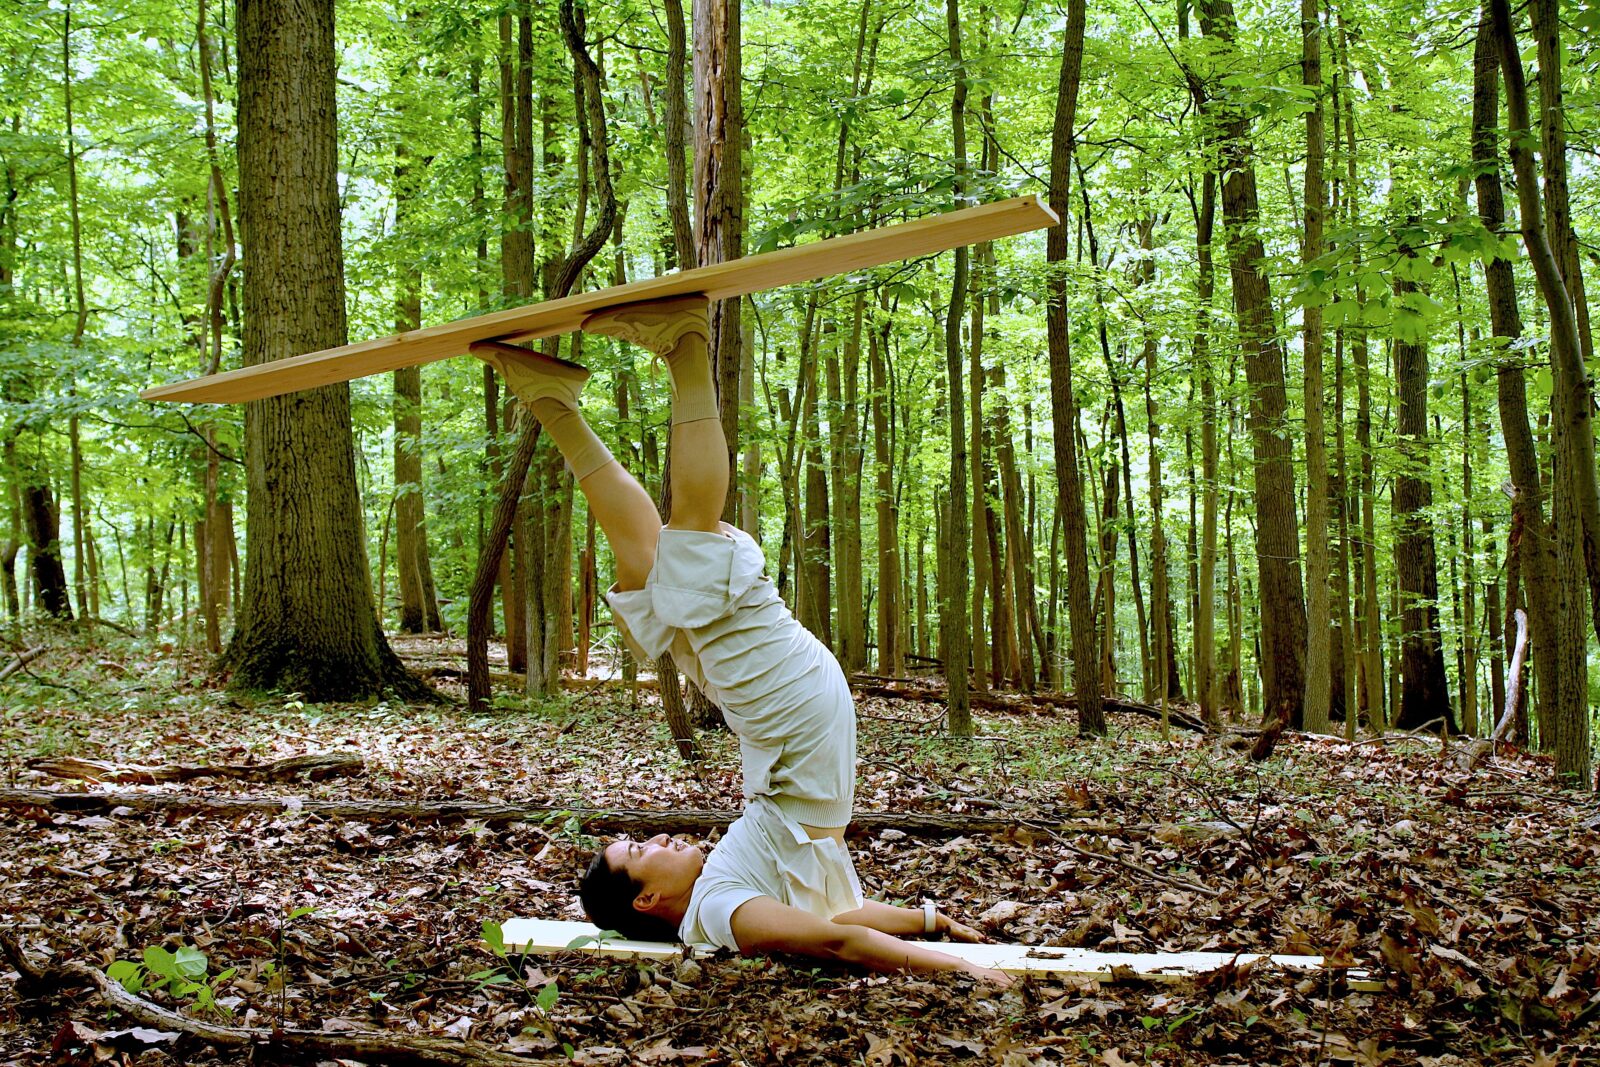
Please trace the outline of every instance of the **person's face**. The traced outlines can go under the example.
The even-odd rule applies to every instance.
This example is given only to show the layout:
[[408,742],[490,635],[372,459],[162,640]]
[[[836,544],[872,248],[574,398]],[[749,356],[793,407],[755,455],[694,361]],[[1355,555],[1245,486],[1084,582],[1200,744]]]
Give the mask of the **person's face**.
[[674,839],[663,833],[642,841],[623,838],[611,843],[606,850],[607,863],[613,868],[625,870],[629,876],[640,882],[642,887],[635,901],[635,907],[642,911],[651,911],[662,901],[686,901],[704,863],[704,855],[694,843]]

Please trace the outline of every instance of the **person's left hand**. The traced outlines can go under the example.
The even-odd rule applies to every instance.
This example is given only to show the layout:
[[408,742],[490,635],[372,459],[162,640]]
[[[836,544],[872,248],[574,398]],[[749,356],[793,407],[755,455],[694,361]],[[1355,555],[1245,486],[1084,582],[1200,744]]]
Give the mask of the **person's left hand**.
[[970,943],[986,942],[988,938],[981,932],[957,921],[942,912],[937,915],[936,924],[936,933],[947,937],[952,941]]

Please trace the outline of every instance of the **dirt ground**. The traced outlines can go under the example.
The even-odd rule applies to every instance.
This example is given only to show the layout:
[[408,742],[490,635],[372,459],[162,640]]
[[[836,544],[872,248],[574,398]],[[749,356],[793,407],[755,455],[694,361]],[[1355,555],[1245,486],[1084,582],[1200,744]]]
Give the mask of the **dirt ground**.
[[[1003,992],[954,976],[874,976],[797,959],[716,958],[647,966],[571,952],[545,958],[500,958],[484,940],[484,925],[516,916],[581,918],[572,889],[597,842],[572,821],[328,820],[290,804],[272,814],[77,814],[9,804],[0,810],[0,929],[32,952],[114,971],[148,1000],[218,1024],[472,1039],[475,1048],[576,1064],[1362,1064],[1600,1064],[1600,811],[1593,798],[1555,789],[1547,759],[1511,752],[1464,772],[1436,736],[1358,743],[1286,734],[1274,759],[1257,766],[1221,741],[1183,732],[1162,743],[1153,722],[1113,712],[1109,740],[1079,740],[1071,712],[1052,707],[978,715],[978,740],[943,738],[927,704],[862,697],[858,811],[986,814],[1016,821],[1008,833],[933,839],[891,829],[851,840],[867,893],[897,903],[931,898],[996,939],[1124,951],[1237,950],[1324,954],[1382,979],[1384,992],[1351,992],[1336,979],[1241,967],[1174,984],[1025,981]],[[290,696],[245,703],[206,686],[201,660],[140,641],[93,647],[55,636],[50,650],[0,685],[6,788],[426,801],[469,800],[593,808],[734,809],[740,804],[737,747],[726,732],[705,732],[706,761],[692,769],[677,758],[652,695],[600,684],[536,706],[508,694],[486,715],[451,706],[307,705]],[[19,985],[19,971],[0,962],[0,1059],[14,1064],[178,1064],[399,1062],[230,1048],[129,1021],[81,984]],[[310,753],[358,754],[365,768],[353,775],[271,784],[204,778],[181,784],[111,786],[52,777],[27,765],[31,758],[73,756],[125,764],[239,764]],[[404,641],[401,652],[421,669],[461,663],[459,642]]]

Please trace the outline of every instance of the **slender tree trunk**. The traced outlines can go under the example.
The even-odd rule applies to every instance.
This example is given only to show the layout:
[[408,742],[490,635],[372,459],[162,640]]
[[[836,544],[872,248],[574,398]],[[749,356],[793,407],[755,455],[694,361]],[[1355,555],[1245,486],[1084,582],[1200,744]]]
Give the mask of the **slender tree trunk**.
[[[1329,732],[1332,676],[1331,614],[1329,600],[1330,567],[1327,536],[1329,491],[1325,437],[1323,356],[1323,316],[1321,304],[1312,300],[1303,309],[1303,337],[1307,480],[1306,503],[1307,630],[1305,728],[1313,732]],[[1308,265],[1322,255],[1325,193],[1323,171],[1325,151],[1321,46],[1322,38],[1318,0],[1301,0],[1302,80],[1313,102],[1305,117],[1307,151],[1304,178],[1305,225],[1301,259]]]
[[838,595],[838,655],[847,673],[866,670],[863,579],[861,565],[860,467],[861,451],[856,424],[859,388],[859,370],[865,294],[860,292],[853,302],[850,329],[841,353],[830,349],[826,367],[829,401],[830,454],[832,461],[832,512],[835,517],[834,534],[835,567]]
[[[1277,736],[1270,727],[1301,726],[1305,685],[1306,618],[1298,546],[1291,433],[1287,425],[1283,357],[1273,328],[1270,286],[1262,270],[1264,251],[1259,233],[1259,213],[1247,115],[1240,107],[1216,108],[1222,129],[1221,147],[1226,166],[1221,196],[1231,262],[1232,287],[1250,387],[1250,426],[1254,452],[1257,557],[1262,644],[1263,720],[1268,725],[1252,755],[1259,759],[1271,754]],[[1221,41],[1228,55],[1234,54],[1235,22],[1231,0],[1202,0],[1199,7],[1203,33]]]
[[689,61],[685,31],[685,21],[682,0],[664,0],[667,40],[665,103],[663,113],[667,184],[666,199],[675,263],[679,269],[690,269],[699,265],[698,255],[689,207],[686,155],[690,132],[684,74]]
[[[807,330],[808,344],[803,344],[800,356],[801,387],[804,397],[800,413],[804,475],[804,535],[797,544],[801,566],[796,569],[805,575],[801,623],[831,648],[835,647],[832,623],[831,570],[831,536],[827,478],[822,451],[817,398],[817,365],[822,344],[832,342],[831,330]],[[828,333],[826,342],[818,335]]]
[[[588,132],[583,139],[593,163],[588,172],[594,187],[597,210],[591,227],[575,240],[572,251],[553,267],[547,296],[555,300],[570,293],[579,276],[612,234],[618,210],[610,175],[608,135],[601,93],[602,72],[589,54],[571,0],[562,0],[559,16],[564,41],[575,63],[575,87]],[[469,707],[486,708],[489,696],[487,647],[490,601],[508,535],[517,517],[517,501],[522,497],[540,434],[538,422],[519,408],[519,423],[515,447],[507,462],[499,497],[471,585],[468,614],[468,675]],[[547,605],[553,585],[543,581],[536,588]],[[530,656],[528,663],[530,677],[535,664]],[[527,128],[531,146],[531,116]],[[669,685],[663,673],[663,691]],[[559,611],[546,611],[560,619]],[[551,625],[541,620],[541,628]],[[552,642],[558,650],[562,643]]]
[[903,652],[903,632],[900,628],[902,578],[900,568],[898,517],[893,484],[893,444],[890,435],[887,359],[889,320],[885,308],[880,306],[880,319],[869,332],[868,345],[871,397],[870,403],[873,428],[878,560],[877,671],[889,677],[900,677],[904,671]]
[[[399,630],[407,634],[440,630],[439,613],[433,587],[422,490],[422,399],[421,366],[395,370],[393,377],[394,405],[394,477],[396,488],[396,553],[402,598]],[[396,299],[395,329],[401,333],[421,327],[421,271],[409,264],[401,269],[401,282]],[[404,143],[396,146],[395,190],[396,230],[406,225],[415,182]]]
[[1198,312],[1193,352],[1201,386],[1201,447],[1204,490],[1198,583],[1198,604],[1195,623],[1196,690],[1204,721],[1214,730],[1221,729],[1221,699],[1216,670],[1215,624],[1218,500],[1218,446],[1216,422],[1218,418],[1215,379],[1209,347],[1214,286],[1214,270],[1212,252],[1216,198],[1214,172],[1208,169],[1203,175],[1200,209],[1197,216]]
[[[951,289],[944,334],[947,373],[950,453],[949,516],[941,542],[945,547],[949,573],[940,613],[941,634],[947,635],[948,651],[944,659],[948,690],[948,727],[953,736],[971,736],[973,729],[968,693],[968,666],[972,643],[964,591],[968,581],[967,555],[969,548],[966,406],[963,392],[961,328],[968,284],[968,249],[964,246],[955,249]],[[967,161],[965,116],[969,81],[962,56],[960,0],[946,0],[946,20],[950,61],[956,77],[951,106],[955,168],[954,193],[958,204],[965,195]]]
[[1479,734],[1478,713],[1478,665],[1475,556],[1473,508],[1472,450],[1475,430],[1475,421],[1468,375],[1465,369],[1468,352],[1460,316],[1461,300],[1459,271],[1452,265],[1458,315],[1458,337],[1463,365],[1459,376],[1462,407],[1461,437],[1462,441],[1462,484],[1461,537],[1462,579],[1458,586],[1461,599],[1461,611],[1458,621],[1461,631],[1461,651],[1462,731],[1471,737]]
[[[246,470],[249,496],[247,571],[234,635],[221,661],[236,689],[298,691],[308,700],[353,700],[392,689],[403,699],[429,699],[432,691],[408,675],[377,626],[355,474],[348,386],[341,384],[250,402],[245,411]],[[332,2],[284,3],[279,0],[245,0],[238,7],[240,219],[252,242],[245,268],[244,363],[248,366],[345,343],[346,329],[336,173],[334,20]],[[300,175],[303,180],[283,182],[284,173]]]

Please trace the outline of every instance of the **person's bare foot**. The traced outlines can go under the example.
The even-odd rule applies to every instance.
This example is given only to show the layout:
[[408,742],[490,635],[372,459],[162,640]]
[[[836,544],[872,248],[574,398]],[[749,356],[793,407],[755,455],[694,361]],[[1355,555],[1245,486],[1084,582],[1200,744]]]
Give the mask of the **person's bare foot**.
[[580,393],[592,373],[580,364],[552,357],[518,346],[496,341],[479,341],[469,345],[469,351],[497,369],[505,380],[510,391],[523,403],[531,405],[537,400],[548,398],[574,410],[578,410]]
[[706,314],[709,302],[703,295],[692,295],[644,302],[605,309],[588,316],[580,327],[585,332],[605,335],[630,342],[665,358],[671,355],[685,336],[697,333],[704,339],[709,337]]

